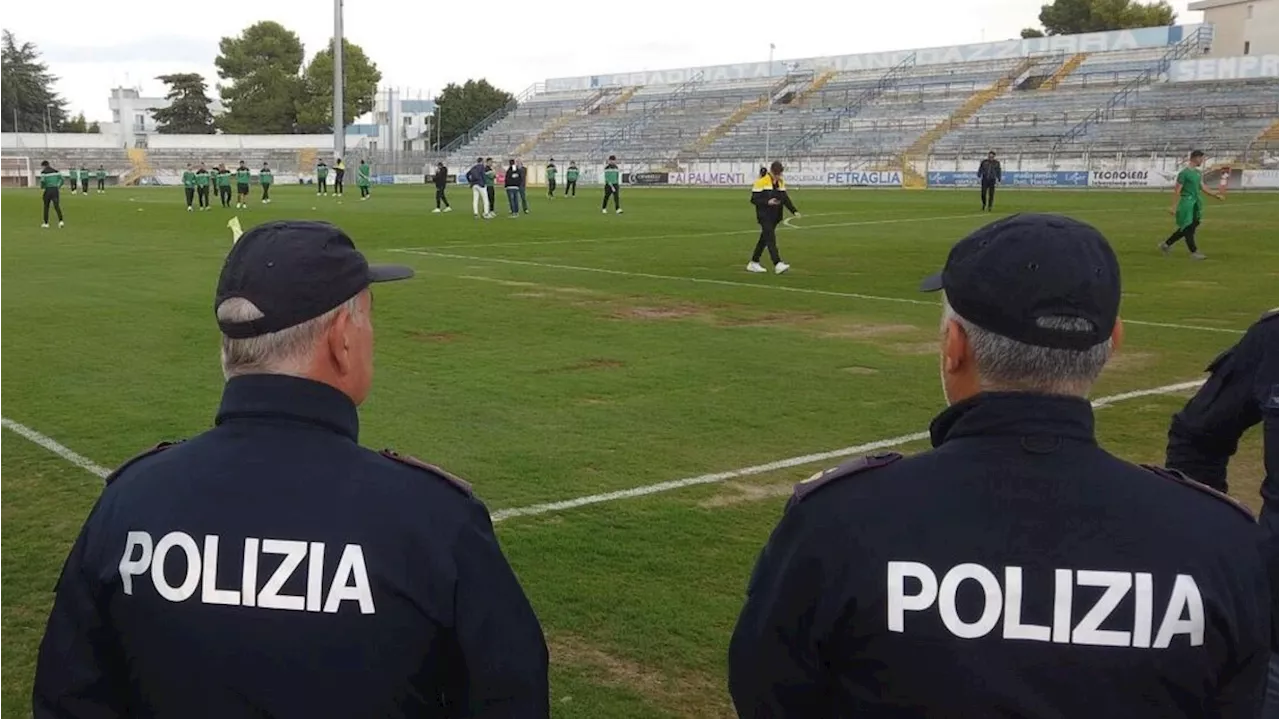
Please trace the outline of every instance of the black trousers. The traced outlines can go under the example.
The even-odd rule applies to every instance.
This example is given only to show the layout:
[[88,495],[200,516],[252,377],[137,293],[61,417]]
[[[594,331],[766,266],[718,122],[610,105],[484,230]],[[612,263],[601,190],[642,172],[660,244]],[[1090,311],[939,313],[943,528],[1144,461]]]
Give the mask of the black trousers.
[[222,207],[230,207],[232,202],[232,194],[230,185],[223,185],[218,188]]
[[445,193],[445,188],[437,187],[435,191],[435,198],[437,210],[443,205],[445,208],[450,206]]
[[269,191],[272,185],[268,184],[262,184],[262,199],[265,200],[269,199]]
[[1185,239],[1190,252],[1195,253],[1199,251],[1194,237],[1201,221],[1197,217],[1191,224],[1174,232],[1163,244],[1170,247],[1180,240]]
[[209,186],[197,186],[197,194],[200,207],[204,208],[209,206]]
[[105,189],[105,179],[100,177],[97,181],[97,188],[100,192]]
[[548,196],[554,196],[557,186],[555,178],[548,178]]
[[70,188],[73,194],[77,191],[77,180],[73,178],[70,181]]
[[566,183],[563,194],[567,196],[571,195],[576,196],[576,190],[577,180],[568,180]]
[[184,192],[186,204],[189,208],[192,206],[195,193],[195,187],[185,187]]
[[358,189],[359,189],[361,197],[365,197],[368,196],[370,191],[368,185],[360,185]]
[[317,181],[317,193],[327,193],[327,178],[319,178]]
[[60,205],[60,191],[56,188],[46,188],[43,193],[43,224],[48,224],[50,206],[52,205],[57,215],[59,222],[63,221],[63,214]]
[[776,234],[776,223],[766,221],[761,223],[761,231],[760,236],[753,253],[751,261],[758,263],[762,256],[763,252],[767,249],[771,260],[775,265],[782,261],[778,250]]
[[988,208],[993,207],[996,184],[995,181],[983,180],[981,184],[981,195],[983,208]]
[[343,193],[344,185],[344,178],[345,170],[337,170],[335,174],[335,182],[334,186],[336,194],[340,195]]
[[487,197],[489,204],[490,209],[496,209],[495,200],[495,186],[491,185],[486,185],[486,191]]
[[620,187],[615,184],[605,184],[604,198],[602,204],[602,209],[606,209],[610,198],[613,197],[615,209],[620,209]]

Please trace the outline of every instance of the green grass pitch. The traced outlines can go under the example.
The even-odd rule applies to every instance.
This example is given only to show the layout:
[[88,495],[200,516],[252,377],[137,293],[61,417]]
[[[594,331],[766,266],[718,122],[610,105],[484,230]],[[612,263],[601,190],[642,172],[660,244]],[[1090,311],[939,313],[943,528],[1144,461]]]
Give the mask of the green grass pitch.
[[[601,215],[599,188],[549,202],[531,187],[532,215],[474,221],[465,187],[451,190],[456,212],[434,216],[429,187],[374,187],[372,200],[321,198],[299,187],[279,186],[273,203],[243,209],[185,213],[180,188],[112,188],[106,195],[62,196],[67,228],[41,230],[37,191],[3,192],[3,414],[108,468],[161,439],[188,437],[211,424],[221,385],[212,295],[235,215],[246,229],[271,218],[314,218],[338,223],[372,260],[410,263],[418,277],[375,290],[376,386],[362,413],[362,443],[414,454],[468,478],[493,512],[579,498],[757,465],[919,432],[943,405],[937,377],[938,298],[915,292],[919,278],[940,267],[952,242],[1001,214],[1024,211],[1061,212],[1095,223],[1111,240],[1122,263],[1127,341],[1094,390],[1097,398],[1192,380],[1259,315],[1277,304],[1277,194],[1239,193],[1207,205],[1200,241],[1208,261],[1191,262],[1183,245],[1166,258],[1155,247],[1171,231],[1167,194],[999,190],[999,213],[980,214],[978,191],[792,190],[803,216],[779,234],[789,274],[752,275],[743,271],[757,234],[746,189],[629,189],[623,195],[625,215]],[[501,521],[497,532],[545,627],[552,653],[555,717],[730,717],[724,678],[725,651],[750,569],[793,483],[840,460],[832,459]],[[27,717],[34,658],[61,561],[102,484],[97,477],[10,431],[3,432],[3,717]],[[1186,397],[1186,392],[1133,397],[1097,411],[1099,431],[1107,447],[1134,461],[1161,461],[1168,419]],[[1255,508],[1261,469],[1259,440],[1250,434],[1233,466],[1233,492]]]

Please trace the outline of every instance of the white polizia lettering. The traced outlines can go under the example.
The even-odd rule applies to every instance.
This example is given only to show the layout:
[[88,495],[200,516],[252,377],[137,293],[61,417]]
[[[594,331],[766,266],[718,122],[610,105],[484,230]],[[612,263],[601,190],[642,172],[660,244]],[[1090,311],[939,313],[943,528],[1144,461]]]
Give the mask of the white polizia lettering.
[[[1041,602],[1050,606],[1051,627],[1024,622],[1024,571],[1022,567],[1004,567],[1001,573],[973,563],[960,564],[947,570],[941,577],[926,564],[908,561],[887,562],[887,625],[889,632],[908,633],[911,614],[935,610],[943,628],[960,639],[974,639],[987,636],[998,629],[1003,639],[1097,646],[1168,649],[1176,637],[1184,635],[1190,647],[1204,644],[1205,614],[1202,595],[1193,575],[1178,574],[1172,578],[1168,603],[1159,616],[1153,607],[1156,581],[1152,573],[1094,570],[1054,569],[1051,602]],[[962,617],[957,607],[957,596],[967,582],[966,596],[982,597],[981,612]],[[1116,611],[1132,592],[1133,610]],[[1078,594],[1077,588],[1090,588]]]
[[[359,544],[344,544],[326,592],[325,580],[325,558],[333,556],[322,542],[246,537],[241,552],[237,552],[234,543],[228,549],[218,535],[205,535],[200,542],[185,532],[169,532],[155,541],[148,532],[129,531],[118,565],[124,595],[136,596],[135,578],[148,573],[157,596],[172,602],[183,602],[197,596],[201,603],[250,607],[277,610],[337,613],[348,600],[357,604],[361,614],[375,614],[375,606],[363,549]],[[239,587],[229,571],[220,576],[220,549],[225,556],[242,556]],[[305,575],[299,585],[306,594],[284,594],[283,589],[300,570]],[[182,561],[167,561],[175,553],[182,555]]]

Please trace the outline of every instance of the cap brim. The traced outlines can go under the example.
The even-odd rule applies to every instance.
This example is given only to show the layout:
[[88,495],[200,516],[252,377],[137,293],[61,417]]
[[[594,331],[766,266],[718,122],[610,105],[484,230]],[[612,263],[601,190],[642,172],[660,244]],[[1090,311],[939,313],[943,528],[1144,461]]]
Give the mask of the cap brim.
[[933,292],[943,289],[943,285],[942,272],[927,277],[920,283],[919,290],[923,292]]
[[411,267],[400,265],[381,264],[377,265],[370,265],[368,269],[369,282],[385,282],[401,280],[410,278],[414,276],[414,271]]

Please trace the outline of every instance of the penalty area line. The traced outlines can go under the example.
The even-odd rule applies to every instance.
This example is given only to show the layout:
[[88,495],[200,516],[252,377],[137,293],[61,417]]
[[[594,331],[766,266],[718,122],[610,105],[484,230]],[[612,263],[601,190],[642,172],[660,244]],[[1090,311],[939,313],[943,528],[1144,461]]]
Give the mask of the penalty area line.
[[[606,493],[583,496],[566,500],[498,510],[491,513],[492,521],[496,523],[512,518],[534,516],[592,505],[639,497],[750,476],[863,454],[876,450],[900,446],[929,438],[929,432],[918,432],[838,449],[793,457],[739,469],[701,475]],[[1195,380],[1128,392],[1095,399],[1091,404],[1096,410],[1121,402],[1142,397],[1167,394],[1197,388],[1204,384],[1205,380]]]

